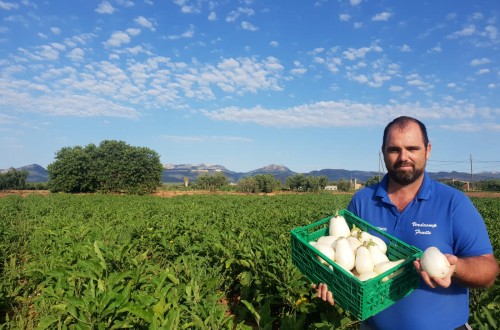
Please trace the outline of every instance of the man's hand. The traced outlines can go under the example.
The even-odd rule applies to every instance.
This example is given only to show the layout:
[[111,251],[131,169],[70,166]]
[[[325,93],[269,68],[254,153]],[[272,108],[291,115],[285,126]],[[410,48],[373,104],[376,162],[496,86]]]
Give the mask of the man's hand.
[[414,264],[415,268],[421,277],[428,286],[432,288],[436,288],[438,286],[445,288],[448,288],[451,284],[452,281],[451,276],[455,273],[458,261],[458,259],[456,256],[449,254],[445,254],[451,266],[449,271],[447,275],[443,278],[432,277],[426,272],[422,268],[420,259],[415,260],[413,264]]
[[333,296],[331,291],[329,291],[326,284],[321,283],[318,285],[313,284],[313,288],[317,290],[317,296],[324,301],[328,302],[329,304],[334,305],[334,301]]

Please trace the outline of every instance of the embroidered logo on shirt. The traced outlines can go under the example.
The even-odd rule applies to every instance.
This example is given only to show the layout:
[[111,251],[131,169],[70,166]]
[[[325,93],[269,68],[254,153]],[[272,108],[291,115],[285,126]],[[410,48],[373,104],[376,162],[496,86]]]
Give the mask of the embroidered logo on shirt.
[[436,223],[432,224],[428,223],[418,223],[414,221],[413,223],[412,221],[412,225],[415,229],[415,235],[431,235],[432,233],[430,229],[438,228]]

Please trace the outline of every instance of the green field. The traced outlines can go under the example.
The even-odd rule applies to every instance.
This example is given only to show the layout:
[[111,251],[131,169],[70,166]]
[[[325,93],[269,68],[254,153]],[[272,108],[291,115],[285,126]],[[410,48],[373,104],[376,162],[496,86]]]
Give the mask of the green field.
[[[291,263],[290,230],[328,216],[347,206],[351,195],[311,194],[265,196],[247,195],[203,195],[174,197],[89,195],[7,196],[0,199],[0,329],[291,329],[357,329],[358,323],[341,310],[316,299],[308,281]],[[487,290],[472,290],[470,322],[474,329],[496,329],[500,318],[500,286],[497,279],[495,286]],[[485,219],[497,256],[500,248],[500,228],[496,223],[500,217],[500,198],[471,198]]]

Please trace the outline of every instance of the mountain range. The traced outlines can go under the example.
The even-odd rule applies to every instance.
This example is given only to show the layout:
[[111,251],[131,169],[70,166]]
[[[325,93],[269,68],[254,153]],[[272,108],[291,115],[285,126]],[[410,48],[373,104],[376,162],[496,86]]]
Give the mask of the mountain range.
[[[261,174],[271,174],[284,183],[287,177],[297,174],[301,174],[315,176],[326,176],[330,181],[347,180],[356,180],[359,182],[365,182],[371,177],[385,174],[374,171],[366,171],[339,169],[325,169],[317,170],[306,173],[297,173],[282,165],[273,164],[254,170],[247,172],[237,172],[229,170],[222,165],[190,164],[165,164],[162,176],[162,182],[169,183],[182,183],[187,176],[191,182],[196,180],[199,175],[206,174],[222,173],[232,182],[236,182],[245,177],[253,176]],[[37,164],[33,164],[17,168],[17,170],[25,170],[29,173],[27,181],[35,183],[48,181],[48,171],[43,167]],[[436,180],[440,180],[453,179],[463,181],[471,181],[471,173],[451,171],[453,172],[429,172],[430,177]],[[500,172],[481,172],[472,174],[472,181],[495,180],[500,179]],[[0,173],[9,170],[4,168]]]

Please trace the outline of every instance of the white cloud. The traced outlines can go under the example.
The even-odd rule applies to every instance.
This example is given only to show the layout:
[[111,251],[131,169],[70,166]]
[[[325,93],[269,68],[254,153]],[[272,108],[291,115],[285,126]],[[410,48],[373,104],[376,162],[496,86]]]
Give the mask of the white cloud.
[[447,37],[450,39],[454,39],[462,37],[467,37],[472,35],[476,33],[476,28],[474,25],[470,25],[466,27],[465,27],[461,30],[454,32]]
[[419,103],[394,103],[381,105],[377,104],[360,103],[344,101],[327,101],[311,103],[288,108],[275,109],[258,106],[250,108],[227,107],[212,111],[204,110],[203,114],[212,120],[245,123],[252,123],[264,126],[277,127],[351,127],[383,125],[397,116],[404,115],[412,116],[429,122],[440,119],[444,119],[454,124],[443,126],[444,129],[454,129],[458,126],[469,125],[474,125],[474,130],[483,130],[500,131],[500,125],[494,124],[470,124],[471,119],[490,118],[489,111],[485,111],[470,104],[456,103],[445,107],[438,104],[430,104],[426,106]]
[[374,44],[369,47],[363,47],[355,49],[356,48],[350,48],[342,53],[345,58],[349,60],[353,60],[365,57],[367,53],[372,52],[376,52],[378,53],[383,51],[384,50],[380,47]]
[[241,24],[242,29],[254,32],[254,31],[258,31],[258,28],[256,27],[252,24],[246,21],[242,21]]
[[477,66],[481,65],[488,64],[491,62],[488,58],[479,58],[477,59],[473,59],[470,63],[471,66]]
[[363,27],[363,23],[361,22],[356,22],[353,24],[353,28],[355,29],[359,29]]
[[216,143],[214,142],[220,143],[241,142],[246,143],[253,142],[253,140],[249,138],[237,136],[228,136],[206,135],[183,136],[175,135],[162,135],[161,137],[166,140],[177,143]]
[[214,21],[217,20],[217,16],[216,12],[210,12],[208,16],[208,20],[210,21]]
[[75,48],[68,53],[67,56],[69,58],[73,61],[81,61],[84,59],[85,53],[83,49],[79,48]]
[[118,31],[113,33],[109,39],[105,42],[105,45],[109,47],[120,47],[121,45],[129,43],[131,40],[130,36],[126,33],[122,31]]
[[392,15],[391,13],[387,12],[383,12],[378,14],[377,14],[374,16],[372,18],[373,21],[385,21],[389,20],[389,19]]
[[362,1],[363,0],[349,0],[351,5],[351,6],[355,6],[359,5]]
[[490,72],[490,69],[482,68],[484,69],[481,69],[477,70],[475,74],[477,75],[481,75],[486,74]]
[[476,12],[472,14],[471,19],[472,20],[481,20],[485,17],[484,16],[482,13]]
[[400,92],[404,90],[404,87],[396,85],[392,85],[389,87],[389,91],[394,92]]
[[411,47],[409,45],[405,44],[401,46],[400,49],[401,52],[409,52],[411,51]]
[[142,16],[140,16],[134,20],[136,23],[143,27],[148,29],[152,31],[155,31],[155,27],[154,27],[153,23],[144,17]]
[[17,9],[19,8],[19,5],[16,3],[8,2],[0,0],[0,9],[6,10]]
[[112,14],[117,10],[107,1],[102,1],[95,10],[97,13],[102,14]]
[[134,2],[130,0],[116,0],[118,4],[123,6],[126,7],[132,7],[134,6]]
[[166,38],[170,40],[175,40],[183,38],[191,38],[193,37],[195,32],[194,30],[194,26],[192,25],[190,25],[189,29],[186,31],[178,35],[171,35]]
[[427,53],[432,54],[441,53],[443,51],[440,44],[439,44],[434,47],[428,50]]
[[490,25],[486,27],[483,33],[480,34],[490,39],[492,41],[498,41],[498,29],[494,26]]
[[197,2],[193,3],[189,0],[174,0],[173,2],[176,4],[180,7],[181,7],[181,12],[184,13],[188,14],[199,13],[201,12],[201,2]]
[[340,21],[342,21],[346,22],[350,20],[351,18],[352,17],[348,14],[340,14],[339,17]]
[[141,30],[136,28],[130,28],[126,30],[127,34],[131,36],[136,36],[140,34],[141,32]]
[[241,8],[241,7],[234,11],[229,12],[227,16],[226,17],[226,21],[229,22],[234,22],[242,15],[250,16],[254,15],[255,11],[253,9],[249,8]]
[[278,48],[279,46],[279,42],[275,40],[274,40],[270,42],[269,45],[274,48]]
[[60,35],[61,33],[61,29],[57,27],[51,27],[50,29],[53,34],[56,35]]

